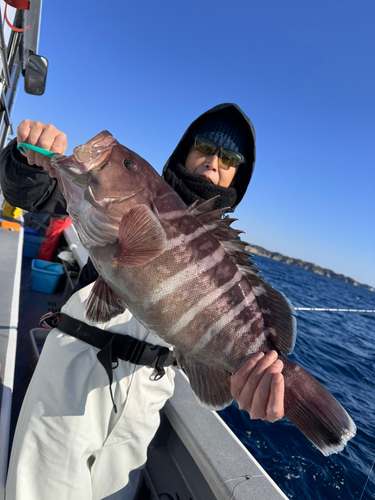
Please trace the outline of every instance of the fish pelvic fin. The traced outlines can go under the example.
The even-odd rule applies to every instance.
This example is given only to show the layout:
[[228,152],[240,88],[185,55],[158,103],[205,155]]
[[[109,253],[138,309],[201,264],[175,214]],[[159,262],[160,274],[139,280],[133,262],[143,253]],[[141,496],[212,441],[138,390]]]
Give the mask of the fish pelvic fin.
[[349,440],[356,435],[356,425],[347,412],[327,389],[311,375],[288,359],[281,355],[280,359],[284,362],[285,394],[284,404],[286,417],[319,449],[323,455],[328,456],[343,450]]
[[86,304],[85,317],[87,321],[95,323],[97,322],[104,323],[124,312],[126,309],[124,302],[116,295],[103,279],[99,276],[94,285],[91,291]]
[[174,356],[180,368],[183,368],[187,375],[194,394],[201,406],[214,410],[220,410],[230,405],[233,400],[230,390],[230,376],[228,372],[223,369],[212,367],[199,362],[182,354],[178,349],[174,348]]
[[118,264],[127,267],[136,267],[144,265],[162,254],[166,247],[167,240],[165,232],[157,217],[147,205],[139,205],[132,208],[124,214],[120,223],[119,232],[119,243],[118,249],[112,261],[114,265]]

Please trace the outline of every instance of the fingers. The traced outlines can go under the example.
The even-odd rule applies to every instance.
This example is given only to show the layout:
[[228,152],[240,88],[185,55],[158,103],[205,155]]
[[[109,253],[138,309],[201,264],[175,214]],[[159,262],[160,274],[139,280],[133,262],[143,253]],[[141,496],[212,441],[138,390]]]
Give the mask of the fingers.
[[239,404],[240,408],[245,409],[253,419],[264,419],[273,422],[281,418],[284,414],[284,379],[281,373],[283,366],[283,362],[277,359],[277,353],[274,351],[269,351],[266,355],[259,353],[248,360],[231,378],[231,391],[233,396]]
[[272,379],[270,395],[267,408],[266,415],[266,419],[270,422],[274,422],[280,419],[284,416],[284,397],[285,389],[284,378],[282,374],[279,372],[274,374]]
[[[264,353],[260,352],[250,358],[231,378],[231,392],[233,397],[237,400],[241,397],[241,394],[251,374],[255,369],[259,362],[265,357]],[[251,380],[249,383],[251,384]]]
[[[25,142],[62,155],[65,151],[67,146],[67,140],[66,135],[51,124],[44,124],[38,121],[24,120],[19,125],[17,129],[17,142]],[[48,157],[30,150],[26,150],[24,154],[27,158],[29,164],[40,166],[49,171],[51,167]]]

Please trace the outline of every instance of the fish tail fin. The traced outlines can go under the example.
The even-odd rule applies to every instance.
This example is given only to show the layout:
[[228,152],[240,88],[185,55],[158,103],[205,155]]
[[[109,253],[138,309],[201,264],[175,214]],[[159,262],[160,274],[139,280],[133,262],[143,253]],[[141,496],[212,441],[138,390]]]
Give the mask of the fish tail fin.
[[285,357],[280,355],[284,365],[283,373],[285,381],[285,414],[290,421],[326,456],[342,451],[347,443],[356,433],[356,425],[349,415],[328,390],[311,375]]

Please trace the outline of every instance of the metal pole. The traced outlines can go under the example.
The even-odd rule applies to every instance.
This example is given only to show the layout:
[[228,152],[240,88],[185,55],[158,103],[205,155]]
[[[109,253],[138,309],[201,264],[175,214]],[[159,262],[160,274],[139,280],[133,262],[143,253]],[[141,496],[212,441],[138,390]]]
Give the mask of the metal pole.
[[3,27],[3,22],[1,14],[1,9],[0,11],[0,57],[3,68],[3,78],[5,86],[8,88],[11,86],[10,82],[10,78],[6,52],[7,50],[4,34]]

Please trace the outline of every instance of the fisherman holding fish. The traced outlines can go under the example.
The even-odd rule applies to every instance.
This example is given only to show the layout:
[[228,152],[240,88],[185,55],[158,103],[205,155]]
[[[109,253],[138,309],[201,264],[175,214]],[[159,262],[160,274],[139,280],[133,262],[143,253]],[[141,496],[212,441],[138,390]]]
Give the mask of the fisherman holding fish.
[[[81,500],[118,499],[133,499],[140,472],[146,461],[147,447],[159,426],[159,412],[174,390],[172,360],[167,344],[150,333],[128,310],[108,321],[86,324],[85,309],[98,274],[90,259],[82,270],[74,293],[62,310],[68,323],[51,331],[47,339],[23,404],[12,449],[7,484],[7,500],[66,500],[76,498]],[[213,209],[226,209],[232,213],[244,196],[253,173],[255,158],[255,135],[251,121],[236,104],[221,104],[204,113],[190,125],[164,167],[163,177],[187,205],[216,198]],[[17,137],[5,148],[0,157],[0,179],[5,199],[11,204],[32,212],[66,215],[67,203],[61,191],[49,158],[28,149],[23,156],[17,149],[17,142],[29,143],[62,155],[67,147],[66,135],[51,125],[25,119],[17,128]],[[274,422],[283,416],[284,384],[283,363],[272,349],[266,354],[261,352],[251,357],[230,379],[232,395],[251,417]],[[108,332],[121,335],[126,341],[129,337],[147,353],[160,352],[158,358],[119,358],[114,367],[106,338]],[[87,328],[85,341],[73,331]],[[95,343],[103,336],[102,345]],[[115,346],[112,353],[117,359]],[[79,149],[77,155],[85,153]]]

